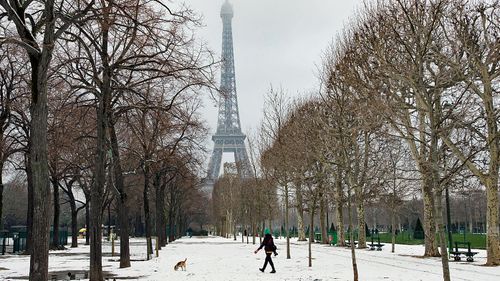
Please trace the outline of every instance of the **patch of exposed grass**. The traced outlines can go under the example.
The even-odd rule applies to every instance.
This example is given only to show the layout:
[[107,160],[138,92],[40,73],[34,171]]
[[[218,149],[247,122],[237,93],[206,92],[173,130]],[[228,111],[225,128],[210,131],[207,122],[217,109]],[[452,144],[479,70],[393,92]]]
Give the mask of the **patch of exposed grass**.
[[[455,233],[452,234],[453,242],[457,241],[460,242],[467,241],[471,243],[471,248],[478,249],[486,249],[486,235],[482,234],[475,234],[469,233],[463,234]],[[396,244],[417,245],[424,244],[424,240],[418,239],[413,239],[413,235],[409,232],[400,232],[396,237]],[[391,233],[379,233],[380,238],[380,242],[385,243],[391,243]],[[371,237],[368,237],[367,240],[371,242]],[[375,238],[377,237],[375,234]]]

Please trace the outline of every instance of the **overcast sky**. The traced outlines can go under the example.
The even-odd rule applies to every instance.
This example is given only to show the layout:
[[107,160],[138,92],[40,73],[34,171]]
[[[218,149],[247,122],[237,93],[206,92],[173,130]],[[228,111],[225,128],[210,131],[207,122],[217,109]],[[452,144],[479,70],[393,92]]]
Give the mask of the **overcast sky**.
[[[317,79],[317,67],[320,63],[322,54],[354,13],[355,9],[361,5],[362,0],[230,0],[234,8],[233,31],[237,91],[242,129],[246,132],[257,127],[262,117],[264,94],[272,87],[282,87],[291,95],[303,94],[314,90],[318,84]],[[208,43],[209,47],[220,56],[221,49],[222,23],[220,16],[220,8],[225,0],[184,0],[187,5],[203,16],[204,27],[199,31],[199,37]],[[207,100],[203,113],[213,133],[217,122],[217,106]],[[220,73],[216,78],[220,81]]]

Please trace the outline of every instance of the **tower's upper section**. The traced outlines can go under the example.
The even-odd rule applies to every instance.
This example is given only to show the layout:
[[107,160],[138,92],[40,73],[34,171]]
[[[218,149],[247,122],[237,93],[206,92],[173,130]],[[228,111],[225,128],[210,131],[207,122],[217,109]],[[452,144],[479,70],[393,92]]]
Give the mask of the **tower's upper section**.
[[232,18],[234,14],[233,12],[233,8],[231,4],[230,4],[228,0],[226,0],[224,4],[222,6],[220,16],[221,14],[221,18],[226,18],[224,17]]
[[221,16],[223,24],[222,41],[222,51],[221,80],[220,90],[222,94],[219,101],[219,112],[217,132],[216,134],[220,136],[223,135],[239,136],[239,137],[243,136],[241,129],[239,117],[239,112],[237,100],[235,70],[232,28],[233,6],[226,0],[223,5],[221,11]]

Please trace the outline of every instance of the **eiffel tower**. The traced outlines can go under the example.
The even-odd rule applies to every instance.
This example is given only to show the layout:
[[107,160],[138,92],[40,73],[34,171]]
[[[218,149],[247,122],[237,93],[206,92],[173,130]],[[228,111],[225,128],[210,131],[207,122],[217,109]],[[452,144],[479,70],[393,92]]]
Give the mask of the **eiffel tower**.
[[222,58],[221,81],[220,89],[221,93],[219,104],[217,132],[211,137],[214,142],[214,147],[209,164],[207,179],[212,185],[219,175],[223,152],[233,152],[239,176],[243,178],[251,177],[252,174],[250,164],[245,145],[245,140],[246,136],[242,133],[241,128],[237,98],[235,74],[235,70],[233,46],[232,27],[233,9],[231,4],[226,0],[222,7],[220,14],[223,22],[222,45]]

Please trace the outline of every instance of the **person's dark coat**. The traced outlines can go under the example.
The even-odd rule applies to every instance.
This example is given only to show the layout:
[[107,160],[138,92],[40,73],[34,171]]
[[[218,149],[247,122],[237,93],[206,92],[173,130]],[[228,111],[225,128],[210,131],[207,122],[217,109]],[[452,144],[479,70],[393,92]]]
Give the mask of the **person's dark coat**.
[[258,249],[259,250],[263,248],[264,248],[265,252],[268,253],[275,253],[276,255],[276,247],[275,245],[271,234],[266,234],[264,237],[264,239]]

